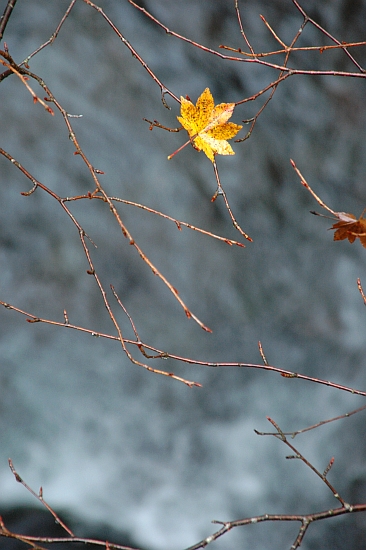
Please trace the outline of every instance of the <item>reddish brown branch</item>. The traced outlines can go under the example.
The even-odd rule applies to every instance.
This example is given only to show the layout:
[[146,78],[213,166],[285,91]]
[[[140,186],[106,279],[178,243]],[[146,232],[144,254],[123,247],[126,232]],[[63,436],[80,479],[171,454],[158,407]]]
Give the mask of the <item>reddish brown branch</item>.
[[87,4],[98,12],[105,20],[110,26],[120,39],[125,46],[129,49],[132,54],[140,63],[148,73],[153,80],[157,83],[160,88],[162,96],[162,101],[165,107],[169,108],[165,100],[165,94],[169,95],[179,103],[181,102],[178,97],[162,83],[159,79],[129,42],[118,29],[106,14],[103,9],[94,3],[89,0],[82,0]]
[[[308,528],[313,522],[328,519],[346,514],[362,512],[366,511],[366,503],[352,505],[344,503],[339,507],[309,514],[265,514],[237,520],[225,522],[213,519],[212,523],[222,525],[220,529],[204,539],[190,547],[186,550],[198,550],[205,547],[209,544],[235,528],[258,524],[264,522],[300,522],[300,528],[291,549],[295,550],[299,547]],[[22,535],[8,531],[0,517],[0,537],[12,538],[25,543],[34,548],[39,548],[38,544],[55,544],[64,542],[71,543],[82,543],[96,546],[103,547],[107,550],[136,550],[132,548],[95,539],[81,538],[77,537],[62,521],[49,504],[44,501],[42,488],[38,494],[27,485],[14,468],[11,459],[9,459],[9,465],[16,480],[20,483],[38,500],[42,503],[69,535],[69,537],[42,537]],[[329,486],[326,479],[326,475],[333,464],[332,458],[323,474],[319,472],[301,455],[296,457],[302,460]],[[280,429],[274,421],[269,419],[276,428],[280,439],[286,443],[286,439]],[[298,455],[298,451],[290,445],[290,448]],[[341,500],[338,494],[332,494]]]
[[363,299],[365,306],[366,304],[366,297],[363,290],[363,287],[362,287],[360,278],[358,278],[357,281],[357,285],[360,293]]
[[[39,102],[45,109],[48,112],[52,115],[54,115],[53,111],[42,99],[38,97],[29,85],[26,78],[20,73],[23,71],[12,63],[7,62],[0,58],[0,64],[8,68],[12,73],[16,74],[21,81],[33,97],[33,102],[35,103]],[[6,52],[0,50],[0,55],[7,56]]]
[[[290,379],[300,379],[334,388],[343,391],[358,395],[366,396],[366,391],[359,390],[336,383],[318,378],[305,375],[266,364],[266,365],[241,362],[215,362],[198,360],[174,354],[157,348],[141,341],[130,340],[124,338],[124,344],[141,346],[155,353],[154,358],[169,358],[175,361],[197,366],[213,368],[245,368],[265,370],[280,374],[282,377]],[[71,329],[87,333],[95,337],[99,337],[106,338],[111,340],[120,341],[119,337],[71,324],[44,319],[24,311],[10,304],[0,300],[0,305],[8,309],[13,310],[27,317],[29,322],[38,322]],[[200,386],[200,384],[189,382],[172,374],[158,371],[161,374],[183,381],[188,385],[195,385]],[[154,369],[148,368],[148,370],[154,371]]]
[[[268,62],[261,58],[261,54],[256,54],[253,49],[250,57],[246,58],[230,56],[224,54],[188,38],[171,30],[144,8],[135,3],[133,0],[128,0],[128,2],[141,12],[169,35],[173,36],[205,52],[220,58],[220,59],[234,61],[242,63],[254,63],[275,69],[281,72],[287,72],[292,75],[297,74],[323,76],[341,76],[365,78],[366,76],[365,71],[352,57],[347,50],[347,44],[343,44],[334,38],[323,29],[323,32],[345,51],[352,61],[360,71],[360,73],[342,71],[312,70],[305,70],[290,68],[283,65]],[[321,30],[322,28],[305,14],[303,26],[309,21]],[[287,53],[291,52],[291,47],[288,47]],[[90,0],[82,0],[88,3]],[[236,50],[240,53],[244,53],[240,50]],[[321,50],[322,46],[318,48]],[[237,0],[235,2],[237,6]]]
[[[298,435],[317,428],[324,425],[329,423],[347,418],[352,416],[366,409],[366,405],[365,405],[351,411],[335,417],[328,419],[320,421],[317,423],[306,428],[298,430],[291,432],[282,432],[286,435],[290,436],[294,438]],[[254,431],[259,435],[271,435],[275,436],[278,434],[271,432],[260,432],[257,430]]]
[[366,71],[358,63],[353,57],[347,49],[348,45],[347,44],[343,44],[337,39],[333,36],[325,29],[314,20],[308,16],[303,8],[299,4],[296,0],[292,0],[294,4],[306,21],[311,23],[315,27],[319,30],[327,37],[340,47],[342,48],[345,53],[356,67],[364,74]]
[[[268,421],[274,426],[277,432],[276,437],[278,437],[286,446],[290,448],[294,455],[288,456],[285,458],[292,459],[299,459],[310,469],[323,481],[333,494],[334,497],[340,502],[341,506],[350,510],[351,506],[347,503],[346,503],[326,477],[327,469],[322,473],[307,459],[304,456],[301,452],[290,443],[283,432],[275,421],[269,417],[267,417]],[[331,465],[328,464],[328,468],[329,470],[334,461],[334,457],[331,461]],[[259,435],[260,432],[254,431]]]
[[[359,42],[352,42],[343,44],[314,46],[294,47],[291,48],[291,53],[296,52],[312,52],[317,51],[320,53],[330,50],[336,50],[348,48],[353,47],[360,47],[366,45],[366,41]],[[273,56],[278,55],[285,54],[289,51],[289,47],[287,45],[282,49],[267,52],[263,52],[253,53],[245,52],[240,48],[235,48],[225,45],[218,46],[223,49],[244,55],[250,57],[256,57],[260,58]]]
[[249,49],[250,49],[251,54],[253,57],[257,57],[257,55],[254,50],[249,41],[244,31],[244,27],[243,27],[241,15],[238,4],[238,0],[234,0],[234,6],[236,14],[238,21],[240,32]]
[[213,523],[222,525],[221,529],[194,545],[190,546],[187,550],[198,550],[205,547],[212,542],[216,540],[234,528],[249,525],[258,524],[264,522],[299,522],[301,525],[299,532],[290,550],[295,550],[300,547],[304,535],[310,524],[316,521],[332,518],[351,513],[363,512],[366,511],[366,503],[364,504],[357,504],[350,507],[350,509],[343,507],[332,509],[328,509],[323,511],[310,514],[300,514],[295,515],[289,514],[265,514],[242,519],[234,521],[229,521],[225,522],[214,520]]
[[215,160],[213,163],[213,167],[217,185],[217,189],[215,193],[211,199],[211,202],[214,202],[220,194],[223,197],[226,209],[228,212],[231,219],[233,225],[239,232],[244,238],[253,243],[253,239],[243,231],[239,224],[234,216],[228,201],[227,196],[222,186],[219,175],[217,165]]
[[61,28],[69,15],[77,0],[72,0],[65,13],[57,26],[56,30],[54,32],[48,40],[37,48],[34,52],[29,55],[21,64],[27,66],[31,58],[35,56],[37,54],[43,49],[54,42],[54,41],[57,37],[59,33]]
[[[0,153],[14,164],[33,184],[32,193],[39,187],[43,190],[57,201],[77,228],[79,236],[89,267],[87,273],[93,276],[98,287],[109,316],[118,334],[118,338],[123,350],[131,362],[136,365],[142,367],[151,372],[171,377],[186,384],[190,387],[195,386],[201,386],[196,382],[187,380],[172,373],[155,369],[146,364],[139,361],[133,357],[126,346],[121,329],[115,317],[103,286],[94,266],[86,241],[89,237],[65,204],[66,200],[60,197],[43,184],[37,180],[17,161],[8,153],[0,148]],[[178,295],[177,291],[157,269],[152,264],[133,240],[131,236],[123,224],[113,204],[100,186],[100,191],[103,195],[110,206],[124,234],[136,248],[142,258],[168,286],[176,297],[178,301],[182,306],[186,313],[187,317],[191,317],[207,331],[211,331],[200,322],[196,316],[191,313],[185,305],[183,301]],[[38,319],[33,315],[33,320]]]
[[38,494],[29,486],[27,484],[20,476],[14,468],[13,463],[11,459],[8,460],[9,466],[17,482],[21,483],[40,503],[52,514],[56,521],[70,536],[74,536],[73,532],[68,528],[65,524],[54,511],[48,503],[44,500],[42,486]]

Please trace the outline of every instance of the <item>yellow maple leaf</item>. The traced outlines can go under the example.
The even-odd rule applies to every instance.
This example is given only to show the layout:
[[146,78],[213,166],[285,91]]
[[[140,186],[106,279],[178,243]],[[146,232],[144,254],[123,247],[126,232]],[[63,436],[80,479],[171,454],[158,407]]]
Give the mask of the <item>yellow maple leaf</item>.
[[[243,127],[228,121],[232,114],[236,103],[221,103],[215,107],[213,98],[209,88],[206,88],[198,99],[195,105],[190,101],[181,96],[181,116],[176,117],[188,134],[192,145],[199,151],[203,151],[209,159],[214,162],[214,154],[229,155],[235,154],[231,146],[226,140],[233,138]],[[174,153],[167,158],[169,159],[176,153]]]

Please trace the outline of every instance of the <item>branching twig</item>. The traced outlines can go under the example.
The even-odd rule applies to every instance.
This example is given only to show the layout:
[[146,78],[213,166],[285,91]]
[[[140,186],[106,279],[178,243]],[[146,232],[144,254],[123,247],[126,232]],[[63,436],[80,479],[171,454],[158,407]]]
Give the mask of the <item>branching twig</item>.
[[[294,438],[298,435],[312,430],[329,423],[347,418],[352,416],[366,409],[366,405],[358,408],[347,413],[325,420],[323,420],[309,427],[291,432],[283,432],[285,436],[290,436]],[[259,435],[271,435],[275,436],[278,434],[271,432],[261,432],[255,429],[255,433]]]
[[[201,386],[196,382],[190,381],[182,378],[171,373],[155,369],[150,366],[135,359],[127,349],[121,329],[114,315],[105,291],[92,261],[88,247],[86,243],[87,234],[67,207],[64,199],[60,197],[43,184],[34,178],[25,168],[8,153],[0,148],[0,153],[9,160],[32,182],[33,186],[30,192],[34,192],[37,188],[41,188],[58,202],[77,228],[83,249],[89,265],[87,273],[93,276],[96,282],[103,299],[104,304],[118,334],[118,339],[120,342],[123,350],[131,362],[144,368],[149,371],[176,379],[190,386]],[[134,245],[139,252],[142,258],[160,277],[167,285],[177,297],[177,299],[185,311],[187,317],[191,317],[199,323],[206,331],[211,331],[201,323],[188,309],[176,291],[163,275],[159,272],[142,252],[136,244],[121,221],[120,225],[125,232],[125,236],[130,239],[130,243]],[[115,216],[119,220],[119,216],[113,204],[104,193],[108,203],[113,207]]]
[[[205,547],[225,534],[234,528],[258,524],[264,522],[298,522],[301,524],[295,540],[290,550],[295,550],[299,547],[308,528],[313,522],[321,520],[328,519],[346,514],[366,511],[366,504],[362,504],[350,505],[344,502],[340,507],[310,514],[265,514],[237,520],[224,522],[213,519],[212,523],[221,525],[222,527],[211,535],[190,547],[186,550],[198,550]],[[23,480],[16,471],[12,463],[11,459],[9,459],[9,465],[17,481],[21,483],[31,494],[45,506],[55,519],[68,533],[69,537],[65,538],[61,537],[41,537],[22,535],[10,532],[5,526],[3,521],[0,521],[0,537],[2,536],[15,539],[23,542],[34,548],[39,548],[38,543],[47,544],[55,544],[64,542],[71,543],[83,543],[105,548],[107,550],[134,550],[133,548],[94,539],[82,538],[76,537],[72,532],[61,520],[57,514],[48,503],[44,501],[41,489],[39,494],[32,490]],[[327,481],[326,476],[333,463],[332,458],[323,474],[319,472],[291,445],[288,446],[296,453],[296,457],[304,461],[306,465],[312,469],[332,491],[335,497],[342,502],[338,494],[334,493],[334,489]],[[269,419],[276,428],[278,437],[287,444],[288,443],[282,432],[273,420]]]
[[11,470],[17,482],[21,483],[40,503],[52,514],[56,521],[70,536],[74,536],[73,532],[71,531],[53,510],[49,505],[43,498],[43,490],[41,486],[38,494],[32,489],[27,484],[20,476],[14,468],[13,463],[11,459],[9,459],[8,462]]
[[[332,459],[330,464],[323,474],[294,447],[288,440],[283,432],[275,421],[269,417],[267,417],[268,421],[274,426],[277,431],[276,437],[278,437],[286,446],[290,448],[294,455],[288,456],[285,458],[290,459],[299,459],[319,477],[327,486],[340,503],[343,508],[349,509],[352,507],[347,503],[342,498],[326,477],[326,474],[330,468],[334,461],[334,459]],[[258,435],[260,433],[255,430]]]
[[[0,64],[8,68],[12,73],[16,74],[21,81],[30,93],[32,95],[34,103],[39,102],[45,109],[48,112],[52,115],[54,115],[53,111],[42,99],[38,97],[29,85],[26,78],[22,75],[18,67],[13,63],[9,63],[0,58]],[[9,57],[6,52],[0,50],[0,55],[4,56]]]
[[129,42],[118,29],[111,20],[106,14],[103,9],[94,3],[89,0],[82,0],[87,4],[98,12],[103,17],[120,39],[125,46],[129,49],[132,54],[140,63],[148,73],[153,80],[157,83],[160,88],[161,92],[161,98],[163,103],[165,107],[170,109],[165,100],[165,94],[170,95],[176,102],[181,103],[178,97],[162,83],[159,79]]
[[[270,365],[257,364],[241,362],[215,362],[199,360],[177,355],[157,348],[153,346],[140,341],[131,340],[124,338],[124,344],[141,346],[155,353],[154,358],[170,359],[187,364],[204,367],[217,368],[245,368],[265,370],[280,374],[283,378],[305,380],[313,383],[317,383],[356,395],[366,396],[366,391],[360,390],[323,379],[312,377]],[[10,310],[13,310],[27,317],[28,322],[34,323],[38,322],[71,329],[90,334],[95,337],[100,337],[117,341],[121,341],[118,336],[102,333],[92,329],[88,329],[69,323],[55,321],[41,318],[8,303],[0,300],[0,305]],[[167,376],[175,377],[170,373],[161,373]],[[187,385],[200,385],[191,382]]]
[[339,40],[334,37],[325,29],[314,20],[308,16],[303,8],[299,4],[296,0],[292,0],[293,3],[302,15],[306,21],[311,23],[315,27],[319,30],[327,37],[340,47],[342,48],[345,53],[356,67],[361,71],[362,74],[366,72],[358,63],[353,57],[350,53],[347,48],[350,47],[346,44],[342,44]]
[[54,42],[54,41],[57,37],[59,33],[61,28],[69,15],[77,0],[72,0],[54,32],[48,40],[37,48],[37,49],[28,56],[25,59],[21,64],[27,66],[31,58],[33,57],[46,47]]
[[40,489],[38,494],[24,481],[15,469],[12,461],[10,458],[8,462],[11,470],[17,482],[21,483],[31,495],[37,499],[51,514],[54,518],[56,523],[60,525],[68,534],[68,537],[54,537],[40,536],[42,537],[23,535],[11,532],[6,527],[2,519],[0,517],[0,537],[11,538],[23,542],[36,550],[40,550],[39,543],[46,544],[71,543],[80,543],[97,546],[98,547],[103,547],[107,550],[137,550],[127,546],[112,544],[107,541],[103,541],[94,539],[84,538],[77,537],[67,525],[61,520],[59,516],[49,504],[44,500],[42,486]]

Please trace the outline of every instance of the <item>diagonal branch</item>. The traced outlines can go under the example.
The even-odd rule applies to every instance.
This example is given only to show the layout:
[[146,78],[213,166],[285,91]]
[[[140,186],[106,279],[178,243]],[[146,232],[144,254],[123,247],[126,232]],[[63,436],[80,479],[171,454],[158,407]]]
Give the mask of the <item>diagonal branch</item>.
[[8,0],[8,1],[3,14],[0,19],[0,40],[1,40],[4,34],[7,25],[17,0]]

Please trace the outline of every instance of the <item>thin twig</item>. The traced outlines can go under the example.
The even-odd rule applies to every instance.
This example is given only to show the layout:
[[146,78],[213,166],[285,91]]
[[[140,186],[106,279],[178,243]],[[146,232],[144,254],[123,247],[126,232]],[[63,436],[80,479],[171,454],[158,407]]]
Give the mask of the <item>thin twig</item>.
[[37,54],[43,49],[54,42],[58,35],[62,26],[69,15],[77,0],[72,0],[65,13],[57,26],[56,30],[54,32],[48,40],[40,46],[32,53],[24,59],[24,61],[20,64],[27,66],[31,58],[35,56]]
[[365,306],[366,304],[366,297],[363,290],[363,287],[362,287],[360,278],[358,278],[357,281],[357,285],[360,293],[363,299]]
[[[6,67],[12,72],[18,76],[18,77],[30,93],[32,95],[34,103],[35,103],[39,102],[45,109],[48,112],[52,115],[54,115],[53,111],[42,99],[38,97],[29,85],[26,78],[22,75],[18,67],[14,66],[11,64],[1,59],[0,58],[0,63]],[[0,50],[0,55],[4,55],[6,53],[1,51]]]
[[220,179],[216,162],[214,159],[213,166],[216,180],[217,184],[217,189],[215,193],[211,199],[211,202],[214,202],[219,195],[222,195],[224,200],[225,205],[234,226],[244,238],[253,243],[253,239],[249,235],[244,232],[236,220],[233,214],[230,206],[225,192],[222,186]]
[[[353,47],[360,47],[366,45],[366,41],[362,41],[360,42],[352,42],[343,44],[314,46],[294,47],[291,48],[291,53],[296,52],[312,52],[317,51],[320,53],[330,50],[336,50]],[[262,58],[267,57],[279,55],[287,53],[289,48],[285,47],[282,49],[266,52],[257,52],[259,53],[251,52],[246,52],[239,48],[235,48],[225,45],[219,45],[220,49],[224,49],[236,53],[250,57]]]
[[356,67],[363,73],[366,72],[353,57],[347,49],[347,45],[342,43],[327,31],[319,24],[309,17],[303,9],[296,0],[292,0],[293,3],[299,11],[303,16],[305,20],[305,18],[315,27],[319,30],[326,36],[340,47],[342,48],[345,53]]
[[295,163],[291,158],[290,160],[291,164],[298,175],[300,179],[301,183],[312,195],[321,207],[322,207],[331,213],[336,217],[339,215],[335,212],[324,203],[320,198],[311,188],[300,171],[297,167]]
[[159,123],[157,120],[151,121],[145,118],[143,118],[144,121],[149,123],[150,125],[149,130],[152,131],[154,127],[155,127],[166,130],[166,131],[176,133],[177,133],[184,129],[183,128],[182,126],[177,128],[173,128],[167,127]]
[[250,49],[251,54],[254,58],[257,55],[252,47],[250,42],[246,35],[242,22],[241,14],[239,9],[238,0],[234,0],[234,6],[236,14],[238,21],[240,32],[249,49]]
[[[352,416],[366,409],[366,405],[363,406],[342,415],[325,420],[323,420],[309,427],[291,432],[282,432],[286,435],[290,436],[294,439],[298,435],[309,431],[332,422],[344,419]],[[265,436],[272,435],[274,436],[278,434],[271,432],[260,432],[257,430],[254,431],[259,435]]]
[[323,473],[323,474],[307,459],[302,454],[302,453],[289,442],[284,433],[273,419],[267,416],[267,420],[274,426],[278,433],[278,438],[288,447],[295,454],[285,458],[295,458],[300,460],[320,478],[327,486],[340,503],[342,507],[349,509],[351,508],[349,504],[345,502],[343,498],[339,494]]
[[269,364],[265,355],[263,349],[262,345],[260,341],[258,341],[258,346],[261,357],[263,361],[264,365],[268,366],[268,364]]
[[0,40],[2,39],[7,25],[17,0],[8,0],[8,1],[3,14],[0,18]]
[[9,458],[8,460],[9,466],[17,482],[21,483],[40,503],[52,514],[58,524],[71,536],[75,536],[71,530],[65,524],[54,511],[44,499],[43,496],[43,491],[41,486],[40,490],[38,495],[35,491],[34,492],[21,477],[17,472],[14,467],[12,460]]
[[[117,35],[125,46],[129,49],[132,54],[140,63],[148,73],[153,80],[157,83],[160,88],[162,96],[162,101],[165,107],[169,108],[165,100],[165,95],[167,94],[171,96],[174,100],[180,103],[179,98],[159,80],[159,79],[129,42],[118,29],[111,20],[106,14],[103,9],[94,3],[90,0],[82,0],[87,4],[98,12],[105,20],[109,24],[113,30]],[[135,7],[139,7],[136,4]],[[133,4],[133,2],[129,2]]]

